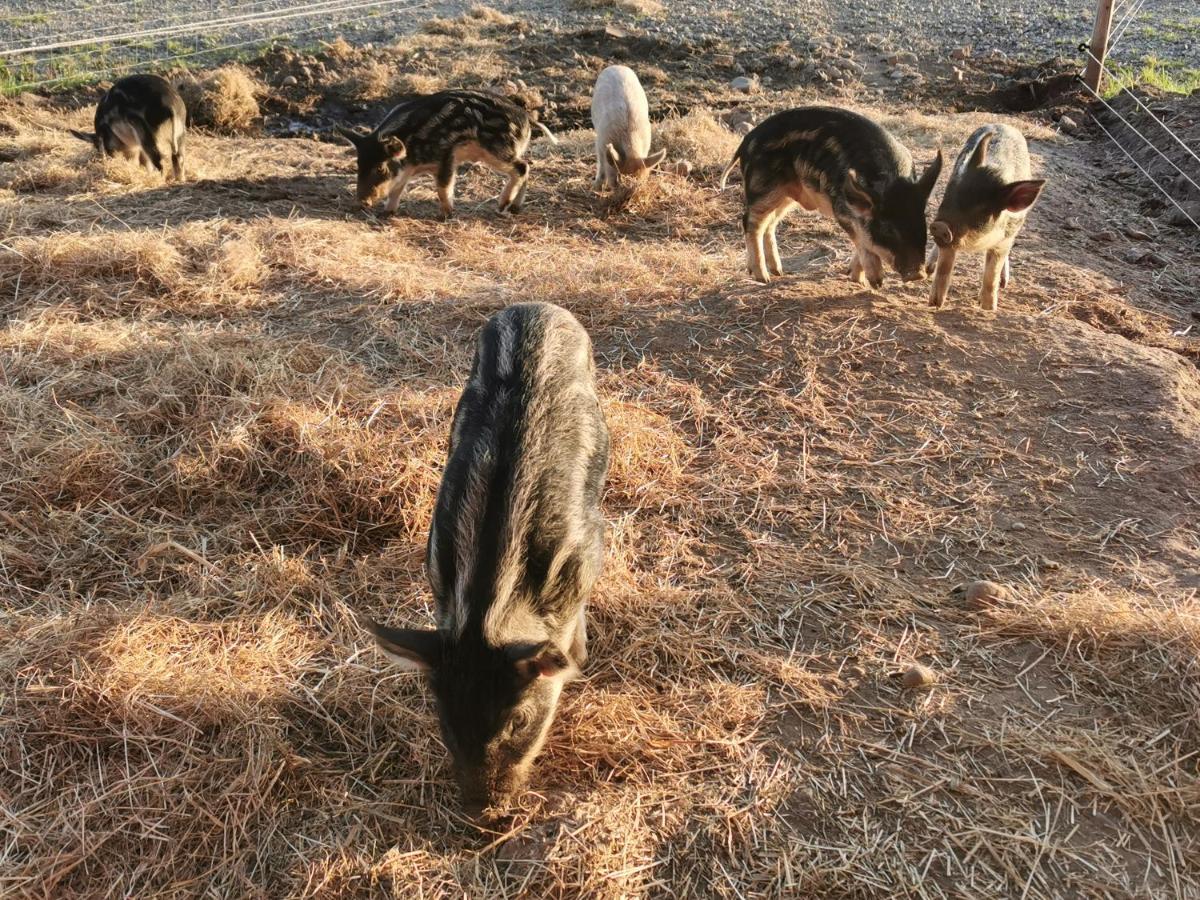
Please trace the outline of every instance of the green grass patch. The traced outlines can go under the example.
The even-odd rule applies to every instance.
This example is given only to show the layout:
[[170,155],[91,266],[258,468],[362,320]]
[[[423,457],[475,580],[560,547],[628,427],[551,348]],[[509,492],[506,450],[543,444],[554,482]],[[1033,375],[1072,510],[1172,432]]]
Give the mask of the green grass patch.
[[1168,93],[1188,94],[1200,89],[1200,67],[1192,66],[1180,61],[1164,60],[1154,55],[1149,55],[1139,64],[1130,65],[1119,63],[1112,63],[1108,66],[1111,76],[1104,84],[1104,97],[1109,98],[1128,88],[1149,86]]

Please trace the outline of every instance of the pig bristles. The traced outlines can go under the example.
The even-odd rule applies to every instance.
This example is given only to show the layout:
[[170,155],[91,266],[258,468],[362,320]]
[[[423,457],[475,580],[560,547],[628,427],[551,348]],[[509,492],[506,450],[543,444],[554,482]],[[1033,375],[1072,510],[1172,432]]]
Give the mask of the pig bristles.
[[[934,324],[917,286],[868,300],[835,271],[843,238],[816,217],[789,226],[835,249],[766,291],[744,282],[739,190],[712,191],[737,137],[702,158],[685,136],[722,127],[706,113],[659,130],[670,159],[691,158],[693,180],[656,172],[627,215],[596,215],[587,131],[534,142],[530,205],[514,220],[494,215],[495,179],[465,173],[460,218],[442,224],[428,181],[405,196],[407,213],[382,223],[357,212],[346,149],[330,142],[189,136],[193,180],[176,190],[130,166],[96,163],[61,127],[88,127],[92,109],[0,102],[0,134],[16,161],[0,165],[0,310],[0,631],[0,893],[13,897],[702,897],[1195,896],[1200,629],[1194,601],[1171,586],[1169,544],[1195,542],[1195,516],[1183,512],[1197,424],[1184,399],[1199,388],[1174,326],[1118,298],[1093,249],[1049,244],[1056,227],[1035,219],[1002,317],[951,308]],[[417,675],[394,674],[356,623],[351,607],[398,626],[433,622],[422,569],[426,531],[475,332],[490,313],[517,299],[564,304],[593,335],[612,443],[607,564],[590,608],[588,683],[571,686],[529,795],[508,821],[481,832],[463,820],[428,694]],[[926,159],[936,139],[956,146],[987,116],[882,117]],[[1148,290],[1135,269],[1121,282],[1132,293],[1188,300],[1196,265],[1180,254]],[[952,587],[975,576],[1006,582],[1011,600],[978,610],[954,600]],[[1039,153],[1079,170],[1070,190],[1090,189],[1095,170],[1063,152],[1047,129],[1022,121]],[[894,675],[915,661],[940,673],[932,690],[905,693]],[[1093,419],[1089,390],[1131,417],[1129,431]]]

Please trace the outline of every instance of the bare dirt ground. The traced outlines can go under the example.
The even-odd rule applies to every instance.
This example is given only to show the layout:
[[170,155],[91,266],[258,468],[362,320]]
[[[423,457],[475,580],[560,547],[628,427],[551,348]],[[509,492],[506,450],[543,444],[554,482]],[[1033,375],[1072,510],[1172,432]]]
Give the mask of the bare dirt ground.
[[[974,308],[979,263],[961,265],[947,310],[930,312],[919,284],[864,291],[844,279],[848,250],[830,222],[795,215],[780,233],[788,276],[762,288],[745,278],[738,185],[719,194],[714,181],[738,141],[719,121],[820,99],[863,104],[926,160],[1001,113],[969,110],[969,94],[912,89],[903,108],[784,73],[751,97],[727,90],[721,66],[667,42],[620,30],[522,34],[521,24],[479,19],[438,25],[380,56],[334,47],[311,79],[262,97],[271,135],[191,135],[191,181],[180,187],[94,159],[62,129],[90,121],[89,95],[0,105],[0,431],[0,891],[15,896],[512,897],[1191,897],[1200,896],[1200,349],[1196,336],[1197,236],[1145,214],[1145,194],[1112,173],[1110,149],[1057,134],[1045,109],[1015,117],[1050,183],[1016,248],[1014,281],[995,315]],[[569,689],[533,792],[502,831],[482,831],[461,820],[429,698],[417,679],[391,672],[354,625],[351,605],[397,624],[431,621],[422,549],[454,404],[470,362],[472,335],[489,313],[523,299],[567,306],[593,334],[615,450],[605,508],[611,527],[606,571],[593,603],[588,678]],[[520,79],[563,143],[535,142],[529,206],[515,219],[495,214],[496,176],[465,172],[456,219],[440,223],[428,181],[410,193],[395,219],[362,214],[352,199],[352,159],[338,143],[278,137],[292,121],[319,132],[339,115],[366,122],[399,90]],[[692,177],[663,174],[623,204],[594,196],[585,98],[598,68],[617,57],[637,60],[669,158],[693,162]],[[1008,597],[970,604],[957,587],[982,576],[1007,585]],[[311,63],[280,53],[255,69],[270,86]],[[899,674],[916,662],[934,671],[933,686],[906,690]]]

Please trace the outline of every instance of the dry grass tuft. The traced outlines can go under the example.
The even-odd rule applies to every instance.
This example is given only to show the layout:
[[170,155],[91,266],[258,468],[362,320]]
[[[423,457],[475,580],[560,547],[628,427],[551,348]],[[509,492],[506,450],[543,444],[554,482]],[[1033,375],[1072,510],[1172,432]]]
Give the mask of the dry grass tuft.
[[186,76],[178,81],[177,86],[189,111],[191,121],[197,126],[211,128],[219,133],[230,134],[244,133],[254,127],[260,117],[258,98],[267,90],[244,67],[228,64],[200,78]]
[[367,101],[379,100],[391,97],[396,91],[398,80],[397,73],[392,65],[376,60],[372,60],[348,69],[343,76],[343,83],[351,96],[357,99]]
[[323,44],[324,52],[331,58],[335,60],[342,61],[354,58],[358,55],[358,50],[342,36],[340,34],[331,41]]
[[638,17],[660,17],[665,14],[666,7],[657,0],[571,0],[574,6],[581,9],[598,10],[617,10]]
[[716,175],[728,164],[740,142],[740,138],[727,129],[708,111],[694,110],[683,116],[668,118],[655,126],[656,140],[668,149],[668,162],[683,159],[690,161],[697,172],[702,172],[707,178]]
[[508,28],[517,24],[518,20],[512,16],[501,12],[489,6],[481,4],[476,4],[471,6],[465,15],[466,18],[500,28]]

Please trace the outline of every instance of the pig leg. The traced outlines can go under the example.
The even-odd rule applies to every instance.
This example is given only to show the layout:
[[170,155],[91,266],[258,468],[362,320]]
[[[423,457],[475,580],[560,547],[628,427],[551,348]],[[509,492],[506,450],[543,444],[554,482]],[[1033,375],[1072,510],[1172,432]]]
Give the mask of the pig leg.
[[999,290],[1002,273],[1007,261],[1008,253],[1006,248],[996,248],[987,251],[979,300],[981,309],[990,311],[994,311],[997,307]]
[[930,307],[940,308],[944,303],[947,297],[957,252],[952,246],[944,248],[936,248],[931,256],[935,259],[936,267],[930,289],[929,302]]
[[405,166],[393,181],[386,200],[385,209],[386,213],[394,213],[398,207],[401,198],[412,175],[413,169]]
[[881,258],[866,247],[856,244],[854,248],[850,272],[850,280],[855,283],[877,289],[883,284],[883,267]]
[[756,216],[752,211],[747,211],[744,221],[745,238],[747,251],[747,263],[749,274],[756,280],[765,284],[769,282],[770,277],[764,263],[764,231],[766,230],[764,218],[761,214]]
[[1006,289],[1011,279],[1011,264],[1010,257],[1006,255],[1001,273],[999,285],[1001,289]]
[[184,136],[180,135],[178,139],[173,146],[171,155],[172,173],[173,180],[177,182],[181,182],[185,180],[184,158]]
[[775,221],[777,213],[787,207],[787,200],[776,193],[770,193],[765,195],[747,196],[743,224],[747,249],[749,274],[756,280],[765,284],[770,280],[765,241],[768,232]]
[[499,212],[504,213],[518,213],[523,205],[528,181],[529,163],[524,160],[517,158],[507,165],[509,180],[501,194],[499,202]]
[[926,276],[934,273],[936,267],[939,255],[939,248],[935,243],[931,248],[926,260],[925,267]]
[[443,218],[447,219],[451,217],[454,211],[454,191],[456,179],[456,169],[453,154],[449,154],[441,160],[436,175],[438,197]]
[[597,173],[593,182],[593,191],[599,192],[606,183],[606,170],[603,155],[598,152],[597,157]]
[[779,255],[776,232],[780,223],[790,210],[792,204],[788,203],[775,210],[766,228],[765,237],[766,262],[770,274],[783,276],[784,270]]

